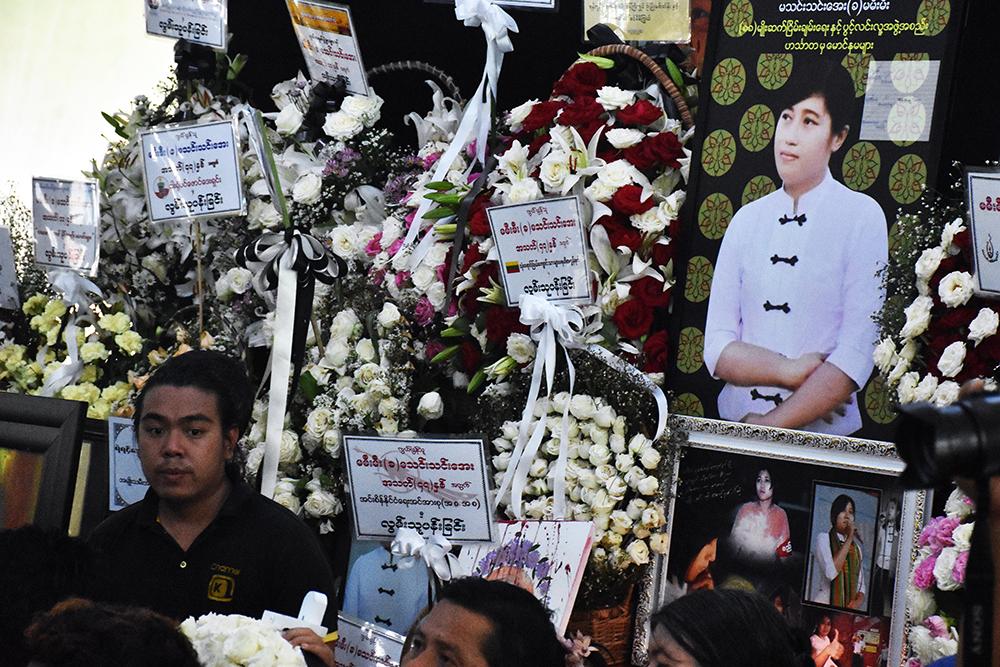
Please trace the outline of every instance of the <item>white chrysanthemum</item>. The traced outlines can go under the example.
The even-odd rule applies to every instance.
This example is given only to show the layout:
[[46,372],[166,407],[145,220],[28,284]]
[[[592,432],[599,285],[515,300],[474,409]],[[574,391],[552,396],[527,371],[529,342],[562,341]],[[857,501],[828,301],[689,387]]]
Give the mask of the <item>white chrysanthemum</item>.
[[970,273],[963,271],[954,271],[945,276],[941,281],[939,285],[938,292],[941,301],[946,305],[953,308],[963,305],[970,299],[974,292],[975,283],[973,278]]

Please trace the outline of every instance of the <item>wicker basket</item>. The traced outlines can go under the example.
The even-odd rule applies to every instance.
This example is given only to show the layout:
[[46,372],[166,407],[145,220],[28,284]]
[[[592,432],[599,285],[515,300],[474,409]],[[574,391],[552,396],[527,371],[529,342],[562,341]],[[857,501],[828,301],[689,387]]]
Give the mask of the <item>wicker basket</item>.
[[367,70],[366,75],[370,78],[387,74],[397,74],[414,73],[431,76],[441,86],[444,93],[454,100],[461,106],[464,102],[459,88],[454,79],[443,70],[424,61],[407,60],[409,61],[396,61],[377,66]]
[[587,610],[574,608],[566,631],[571,635],[578,631],[590,637],[592,641],[598,648],[610,667],[628,667],[631,663],[632,636],[634,615],[633,598],[634,586],[630,586],[623,602],[617,606]]
[[630,57],[638,61],[648,69],[671,99],[677,108],[683,128],[688,129],[693,126],[693,118],[684,97],[666,72],[649,56],[641,50],[626,44],[613,44],[599,47],[590,51],[589,55],[606,57],[616,55],[622,55]]

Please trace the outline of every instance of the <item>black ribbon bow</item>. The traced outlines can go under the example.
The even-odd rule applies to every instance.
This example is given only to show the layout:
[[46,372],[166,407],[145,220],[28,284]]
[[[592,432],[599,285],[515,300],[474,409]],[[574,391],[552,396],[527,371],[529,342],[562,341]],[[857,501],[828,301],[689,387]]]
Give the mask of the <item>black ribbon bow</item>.
[[798,256],[786,257],[781,257],[776,254],[770,258],[772,265],[776,265],[778,263],[786,263],[794,267],[798,261]]
[[776,408],[778,406],[784,401],[780,394],[776,394],[770,395],[762,394],[755,388],[750,391],[751,398],[754,400],[761,400],[773,402]]
[[786,314],[790,314],[790,307],[788,303],[784,303],[776,305],[770,303],[770,301],[766,301],[763,305],[764,311],[782,311]]
[[790,217],[784,215],[779,218],[779,223],[783,225],[789,222],[795,222],[801,227],[806,221],[806,216],[805,213]]

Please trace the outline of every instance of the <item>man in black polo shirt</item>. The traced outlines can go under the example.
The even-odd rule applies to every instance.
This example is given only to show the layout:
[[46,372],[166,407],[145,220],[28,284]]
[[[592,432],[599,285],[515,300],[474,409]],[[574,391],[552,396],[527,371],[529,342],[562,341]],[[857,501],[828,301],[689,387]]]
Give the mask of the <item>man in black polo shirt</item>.
[[[288,510],[252,490],[238,475],[232,460],[238,439],[247,426],[254,395],[241,362],[215,351],[194,351],[169,359],[151,376],[136,400],[135,420],[140,461],[151,488],[143,500],[110,517],[95,529],[89,541],[100,554],[98,587],[102,597],[115,602],[145,606],[179,620],[211,612],[259,617],[265,609],[295,616],[305,594],[312,589],[328,594],[327,626],[336,625],[333,574],[314,534]],[[285,634],[289,641],[333,664],[332,652],[313,631],[298,628]]]

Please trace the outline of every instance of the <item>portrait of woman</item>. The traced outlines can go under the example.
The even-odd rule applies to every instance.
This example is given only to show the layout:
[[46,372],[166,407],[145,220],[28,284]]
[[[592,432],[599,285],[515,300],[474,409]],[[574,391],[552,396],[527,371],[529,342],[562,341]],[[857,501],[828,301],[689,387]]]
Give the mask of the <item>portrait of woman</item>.
[[841,659],[845,652],[845,646],[840,642],[838,630],[832,630],[832,623],[829,615],[824,614],[820,618],[813,633],[810,637],[811,655],[815,667],[838,667],[836,660]]
[[705,331],[704,362],[711,376],[726,382],[718,397],[719,416],[727,420],[841,435],[854,434],[862,425],[856,394],[870,378],[878,330],[871,316],[880,309],[884,298],[878,271],[888,260],[886,217],[875,199],[846,187],[831,175],[829,163],[847,138],[855,94],[852,78],[838,61],[796,59],[790,78],[769,105],[777,117],[773,145],[774,159],[781,187],[741,208],[734,216],[722,240],[710,292]]
[[770,471],[766,468],[762,468],[757,471],[754,483],[755,499],[741,505],[734,520],[730,538],[735,558],[756,561],[775,561],[791,555],[792,549],[788,519],[785,511],[774,502],[774,486]]
[[855,522],[856,504],[853,498],[846,494],[840,494],[831,503],[829,516],[830,526],[828,530],[816,532],[812,549],[812,560],[809,575],[809,594],[807,601],[858,610],[866,609],[866,596],[865,578],[859,532]]

